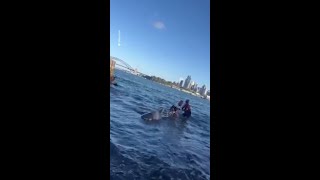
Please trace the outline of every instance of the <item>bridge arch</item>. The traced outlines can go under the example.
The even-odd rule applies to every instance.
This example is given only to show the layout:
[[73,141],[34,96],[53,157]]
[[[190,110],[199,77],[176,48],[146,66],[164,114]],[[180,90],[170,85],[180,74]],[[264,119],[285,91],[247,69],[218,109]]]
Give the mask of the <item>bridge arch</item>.
[[124,65],[124,66],[132,71],[135,71],[134,68],[133,68],[127,63],[125,61],[115,57],[111,56],[110,57],[110,58],[118,63],[120,63]]

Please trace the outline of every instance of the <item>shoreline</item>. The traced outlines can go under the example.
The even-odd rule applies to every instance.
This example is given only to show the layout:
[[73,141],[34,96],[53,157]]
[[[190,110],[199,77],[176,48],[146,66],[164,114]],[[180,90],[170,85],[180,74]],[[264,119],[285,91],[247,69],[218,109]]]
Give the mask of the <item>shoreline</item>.
[[197,94],[193,92],[191,92],[187,90],[183,89],[179,87],[172,86],[160,83],[157,82],[157,83],[171,88],[174,89],[181,91],[194,96],[199,97],[203,99],[205,99],[210,101],[210,98],[205,97],[199,94]]
[[161,85],[166,86],[170,88],[175,89],[179,91],[181,91],[188,94],[204,99],[211,101],[210,100],[210,95],[208,99],[208,97],[201,96],[203,95],[197,94],[195,93],[184,89],[179,87],[173,86],[172,86],[165,84],[155,81],[145,78],[136,74],[134,74],[129,71],[122,69],[115,68],[115,69],[124,71],[125,72],[133,75],[138,76],[151,81],[157,83]]

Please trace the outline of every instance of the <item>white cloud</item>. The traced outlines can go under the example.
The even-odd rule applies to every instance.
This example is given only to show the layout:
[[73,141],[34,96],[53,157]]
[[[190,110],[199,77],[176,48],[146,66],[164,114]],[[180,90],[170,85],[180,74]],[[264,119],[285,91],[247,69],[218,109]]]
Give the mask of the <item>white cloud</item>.
[[164,23],[160,21],[157,21],[153,23],[154,28],[162,30],[163,29],[165,29],[165,24]]

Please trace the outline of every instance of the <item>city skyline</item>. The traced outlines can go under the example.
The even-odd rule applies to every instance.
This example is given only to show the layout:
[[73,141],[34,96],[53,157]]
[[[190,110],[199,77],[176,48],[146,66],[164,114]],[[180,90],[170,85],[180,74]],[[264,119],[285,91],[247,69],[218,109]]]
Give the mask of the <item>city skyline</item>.
[[210,88],[210,0],[205,0],[201,1],[187,0],[183,2],[165,0],[161,1],[137,0],[138,1],[118,0],[111,0],[110,5],[111,10],[110,19],[110,51],[111,55],[124,60],[134,68],[143,73],[157,76],[172,82],[177,82],[179,78],[191,75],[194,80],[199,84],[204,84]]
[[[180,87],[183,87],[187,89],[195,90],[199,88],[201,89],[201,88],[205,87],[206,90],[204,91],[210,92],[210,89],[207,89],[207,87],[204,83],[201,87],[197,87],[198,85],[198,83],[196,81],[192,80],[191,75],[188,75],[187,78],[183,79],[179,78],[179,81],[173,81],[178,84],[179,84]],[[191,84],[191,88],[190,86]]]
[[[175,83],[181,87],[183,87],[187,89],[193,90],[201,87],[196,87],[201,84],[196,83],[198,82],[194,80],[193,80],[191,75],[188,75],[187,78],[183,79],[185,78],[180,77],[178,81],[172,81],[170,82]],[[124,66],[121,65],[120,66],[120,67],[119,67],[117,67],[121,69],[125,68]],[[150,74],[152,75],[148,74],[148,76],[156,76],[152,74]],[[205,83],[204,85],[203,83],[202,87],[204,86],[206,87]],[[207,91],[210,91],[210,89],[207,89]],[[137,71],[137,69],[133,69],[136,71]],[[146,73],[140,72],[141,73],[145,74]],[[188,79],[188,82],[185,81]],[[128,69],[130,68],[128,67],[127,67]],[[165,79],[164,79],[164,80],[168,81]],[[160,78],[162,78],[161,76]],[[121,66],[123,67],[121,68],[122,67]]]

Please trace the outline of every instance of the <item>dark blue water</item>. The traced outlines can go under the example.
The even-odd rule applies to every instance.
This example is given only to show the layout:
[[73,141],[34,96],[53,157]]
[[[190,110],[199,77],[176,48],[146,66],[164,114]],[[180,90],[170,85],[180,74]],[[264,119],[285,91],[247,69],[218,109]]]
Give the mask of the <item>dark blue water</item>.
[[[116,70],[117,82],[119,86],[110,87],[110,108],[111,112],[110,133],[110,179],[143,179],[147,180],[154,179],[210,179],[210,105],[209,101],[159,84],[148,80],[122,71]],[[141,119],[141,115],[156,110],[160,107],[170,108],[172,104],[176,104],[180,99],[184,100],[189,98],[192,110],[192,117],[186,121],[169,119],[165,118],[159,121],[145,121]]]

